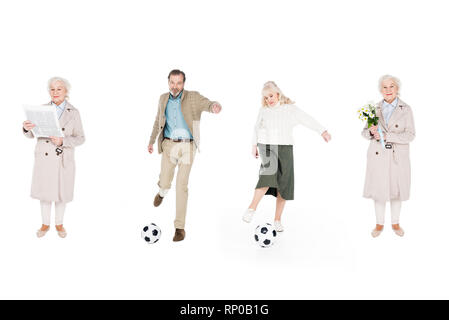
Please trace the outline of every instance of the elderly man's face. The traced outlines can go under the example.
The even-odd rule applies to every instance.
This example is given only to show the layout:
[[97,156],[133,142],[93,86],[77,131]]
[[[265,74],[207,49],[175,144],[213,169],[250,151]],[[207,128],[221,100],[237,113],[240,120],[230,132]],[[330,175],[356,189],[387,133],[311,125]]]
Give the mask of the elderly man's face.
[[57,105],[61,104],[65,99],[67,95],[67,91],[65,87],[63,82],[59,81],[55,81],[50,84],[50,94],[52,102],[53,102]]
[[182,74],[178,75],[174,75],[170,76],[169,83],[169,89],[172,95],[176,97],[183,89],[184,87],[184,79]]
[[279,93],[271,91],[268,92],[264,94],[264,98],[268,106],[273,106],[277,104],[279,100]]
[[394,101],[398,95],[398,87],[396,83],[392,80],[391,79],[387,79],[382,82],[381,92],[386,102],[390,103]]

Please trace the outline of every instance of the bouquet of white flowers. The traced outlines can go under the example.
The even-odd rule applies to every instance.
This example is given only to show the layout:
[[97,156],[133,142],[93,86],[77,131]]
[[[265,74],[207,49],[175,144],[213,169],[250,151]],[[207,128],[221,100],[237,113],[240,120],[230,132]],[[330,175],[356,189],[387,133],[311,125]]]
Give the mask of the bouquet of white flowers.
[[[376,109],[374,105],[375,104],[369,103],[361,107],[358,111],[359,115],[359,119],[363,121],[367,121],[367,126],[369,129],[372,125],[377,126],[379,121],[379,117],[376,116]],[[380,141],[382,145],[383,148],[385,148],[385,145],[382,131],[380,127],[378,127],[378,131],[380,136]]]

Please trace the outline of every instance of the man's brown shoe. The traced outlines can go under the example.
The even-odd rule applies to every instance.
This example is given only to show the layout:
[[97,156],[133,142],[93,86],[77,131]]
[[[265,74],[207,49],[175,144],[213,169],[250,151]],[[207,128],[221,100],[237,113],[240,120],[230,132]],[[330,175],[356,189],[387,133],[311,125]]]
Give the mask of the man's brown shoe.
[[173,240],[175,242],[181,241],[184,240],[185,236],[185,230],[183,229],[177,229],[176,227],[175,234]]
[[154,199],[154,203],[153,203],[155,207],[157,207],[162,203],[163,199],[163,197],[161,197],[159,193],[157,193]]

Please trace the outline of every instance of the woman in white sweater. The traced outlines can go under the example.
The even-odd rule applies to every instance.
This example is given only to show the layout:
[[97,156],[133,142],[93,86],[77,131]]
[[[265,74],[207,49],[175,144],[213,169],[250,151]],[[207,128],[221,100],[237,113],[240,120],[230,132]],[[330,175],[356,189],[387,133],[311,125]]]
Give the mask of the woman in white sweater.
[[281,223],[281,218],[286,200],[294,200],[294,172],[293,149],[293,138],[292,133],[293,129],[296,125],[301,124],[315,131],[322,136],[327,143],[331,138],[330,134],[314,119],[299,108],[290,99],[285,96],[274,82],[270,81],[264,84],[262,92],[262,106],[259,113],[254,130],[252,142],[252,153],[255,158],[261,157],[262,162],[259,174],[259,180],[255,190],[253,199],[249,207],[243,215],[243,221],[250,223],[261,199],[265,195],[271,195],[276,197],[276,209],[274,223],[275,229],[281,233],[284,229]]

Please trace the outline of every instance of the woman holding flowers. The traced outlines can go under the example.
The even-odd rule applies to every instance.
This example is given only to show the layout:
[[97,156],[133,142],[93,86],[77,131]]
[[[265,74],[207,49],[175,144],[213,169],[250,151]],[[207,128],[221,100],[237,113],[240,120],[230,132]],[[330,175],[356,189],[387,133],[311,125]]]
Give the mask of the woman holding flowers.
[[374,204],[376,216],[376,227],[370,235],[377,238],[383,230],[385,217],[386,202],[390,201],[392,227],[395,234],[402,237],[405,231],[399,226],[399,219],[402,201],[408,200],[410,192],[410,179],[411,175],[409,153],[409,143],[415,138],[415,130],[413,116],[411,108],[399,98],[400,82],[398,78],[386,74],[379,79],[379,89],[384,99],[371,109],[369,107],[361,110],[360,115],[367,123],[361,135],[370,141],[367,157],[367,166],[363,197],[374,199]]
[[259,180],[256,187],[252,201],[248,209],[243,213],[243,220],[248,223],[250,222],[260,201],[264,195],[271,195],[276,197],[276,209],[274,223],[274,228],[281,233],[284,229],[281,223],[281,217],[286,201],[294,199],[293,140],[292,131],[296,125],[301,124],[315,131],[322,136],[327,143],[331,138],[330,134],[315,120],[295,105],[294,102],[285,96],[274,82],[270,81],[264,84],[262,92],[262,103],[254,130],[252,145],[252,153],[255,158],[258,158],[260,153],[262,162],[259,173]]

